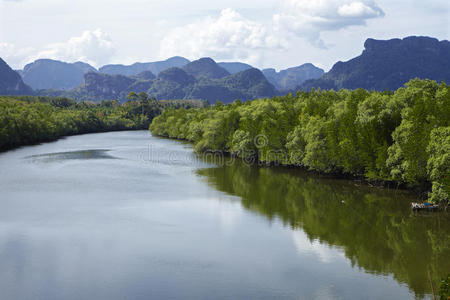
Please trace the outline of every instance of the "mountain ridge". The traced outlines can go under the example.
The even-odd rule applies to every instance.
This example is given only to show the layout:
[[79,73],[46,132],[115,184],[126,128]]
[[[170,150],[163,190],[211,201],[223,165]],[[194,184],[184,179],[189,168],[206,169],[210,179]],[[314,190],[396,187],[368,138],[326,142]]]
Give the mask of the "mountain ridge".
[[[39,80],[48,80],[50,87],[35,92],[28,87],[18,74],[3,61],[3,70],[0,74],[10,79],[3,81],[3,93],[19,93],[65,96],[72,97],[78,100],[91,100],[96,101],[116,99],[124,101],[129,91],[146,92],[158,99],[186,99],[197,98],[213,101],[220,100],[228,102],[238,99],[244,100],[261,97],[269,97],[289,92],[296,93],[299,89],[308,90],[312,88],[331,89],[352,89],[363,88],[369,90],[395,90],[414,77],[450,82],[450,42],[446,40],[440,41],[434,38],[412,36],[401,39],[381,40],[367,39],[364,44],[364,51],[359,55],[345,62],[339,61],[327,72],[309,63],[279,71],[272,69],[259,70],[240,62],[217,63],[211,58],[202,58],[193,62],[181,57],[174,57],[162,62],[175,62],[183,66],[166,68],[168,64],[159,64],[158,73],[151,72],[145,62],[128,65],[148,68],[143,71],[135,69],[133,75],[111,74],[99,72],[91,66],[83,62],[67,63],[51,60],[39,60],[27,65],[21,73],[25,76],[40,65],[55,65],[55,68],[45,69],[47,73]],[[59,68],[69,68],[76,71],[82,83],[71,89],[59,89],[51,84],[57,76]],[[122,65],[108,65],[126,67]]]
[[21,95],[34,94],[33,90],[27,85],[23,81],[21,77],[18,72],[14,71],[1,57],[0,60],[0,95]]
[[69,90],[83,83],[83,75],[88,72],[97,71],[95,68],[86,63],[82,62],[69,63],[50,59],[39,59],[26,65],[20,73],[24,82],[34,89],[36,90],[43,89],[54,89]]
[[334,64],[332,68],[319,79],[311,80],[306,81],[300,88],[304,90],[308,90],[312,88],[333,89],[352,89],[361,88],[369,90],[395,90],[402,86],[412,78],[430,79],[433,80],[450,82],[450,42],[446,40],[439,41],[435,38],[419,36],[410,36],[402,39],[378,40],[370,38],[365,41],[364,46],[365,48],[360,55],[345,62],[339,61]]
[[277,89],[281,91],[285,91],[290,90],[300,85],[307,80],[320,78],[325,73],[324,70],[315,66],[311,63],[306,63],[299,66],[285,69],[278,72],[272,68],[261,70],[266,77]]
[[162,61],[148,62],[146,63],[136,62],[130,65],[114,64],[105,65],[99,68],[99,72],[108,74],[113,75],[120,75],[131,76],[136,75],[144,71],[151,71],[154,75],[158,75],[160,72],[172,67],[182,67],[190,62],[189,60],[183,57],[179,56],[175,56]]

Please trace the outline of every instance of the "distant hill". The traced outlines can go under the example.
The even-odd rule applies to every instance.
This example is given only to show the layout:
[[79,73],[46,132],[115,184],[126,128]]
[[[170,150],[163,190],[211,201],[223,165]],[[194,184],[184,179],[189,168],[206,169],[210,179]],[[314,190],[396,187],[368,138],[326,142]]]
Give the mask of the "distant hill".
[[324,74],[324,70],[315,66],[311,63],[307,63],[296,67],[289,68],[276,73],[275,69],[267,69],[261,70],[266,77],[278,90],[283,91],[290,90],[300,85],[307,80],[320,78]]
[[231,74],[235,74],[253,68],[252,66],[244,63],[238,62],[219,62],[218,65],[226,70]]
[[72,95],[70,95],[76,99],[97,101],[118,99],[119,100],[125,100],[129,92],[133,91],[137,93],[142,92],[146,92],[150,87],[153,81],[120,75],[112,75],[95,72],[89,72],[84,75],[84,82],[82,85],[71,91]]
[[69,90],[76,87],[82,83],[83,83],[83,77],[85,73],[96,71],[96,69],[88,64],[81,62],[69,63],[48,59],[40,59],[28,64],[27,64],[21,72],[21,75],[25,83],[26,83],[34,89],[52,89]]
[[182,68],[185,72],[193,76],[198,79],[202,78],[215,79],[219,79],[231,75],[228,71],[218,65],[213,59],[209,58],[201,58],[201,59],[191,62]]
[[129,92],[145,92],[159,100],[176,99],[199,99],[214,102],[218,100],[228,103],[238,99],[244,100],[275,96],[277,92],[273,85],[269,83],[260,70],[256,69],[250,69],[234,74],[230,74],[224,69],[220,67],[211,59],[199,59],[182,68],[173,67],[161,72],[154,78],[152,73],[148,71],[135,76],[112,75],[95,72],[89,72],[84,75],[84,83],[78,87],[69,91],[45,90],[38,91],[41,95],[64,96],[70,97],[80,100],[100,101],[117,99],[124,102]]
[[145,71],[151,71],[154,75],[158,75],[162,71],[166,70],[172,67],[182,67],[191,62],[187,59],[182,57],[176,56],[163,61],[143,63],[138,62],[131,65],[112,64],[103,66],[99,70],[99,72],[108,74],[113,75],[118,75],[133,76]]
[[185,99],[189,89],[197,82],[194,76],[187,74],[183,69],[174,67],[160,73],[154,81],[148,91],[149,95],[159,100],[162,99],[166,100],[171,99]]
[[23,81],[21,77],[17,72],[10,68],[10,67],[4,60],[0,58],[0,95],[29,95],[33,94],[33,90],[27,85]]
[[156,76],[150,71],[144,71],[134,76],[132,76],[132,77],[143,80],[151,80],[156,78]]
[[367,39],[364,45],[365,49],[361,55],[346,62],[338,62],[320,79],[307,81],[303,84],[302,89],[308,90],[312,88],[333,89],[339,89],[343,88],[350,89],[362,88],[370,90],[395,90],[402,86],[412,78],[431,79],[439,82],[443,80],[448,83],[450,82],[450,42],[446,40],[440,41],[434,38],[426,37],[418,37],[412,36],[402,39],[381,40]]
[[230,75],[220,79],[212,80],[201,80],[195,84],[186,96],[187,99],[203,99],[213,103],[217,100],[227,103],[233,102],[234,100],[239,99],[243,101],[260,98],[277,96],[277,92],[273,85],[269,83],[260,70],[256,69],[250,69],[234,74]]
[[[228,103],[238,99],[245,100],[263,97],[269,97],[289,92],[295,92],[299,89],[308,90],[312,88],[331,89],[345,88],[350,89],[362,88],[370,90],[395,90],[414,77],[450,82],[450,42],[427,37],[408,37],[403,39],[381,40],[368,39],[365,43],[365,49],[360,56],[345,62],[337,62],[329,72],[325,73],[320,69],[309,63],[277,72],[273,69],[257,70],[246,64],[237,62],[225,63],[216,63],[212,58],[202,58],[193,62],[181,57],[174,57],[162,62],[144,63],[137,63],[130,66],[118,65],[110,65],[102,67],[99,72],[87,64],[79,62],[71,64],[50,60],[39,60],[26,66],[22,72],[24,78],[36,80],[33,85],[38,89],[35,93],[42,95],[66,96],[81,100],[98,101],[116,99],[125,101],[129,91],[144,92],[158,99],[201,99],[213,102],[217,100]],[[0,75],[8,79],[1,82],[4,92],[28,94],[34,92],[21,81],[17,74],[2,61],[2,69]],[[75,88],[68,89],[74,86],[74,78],[78,78],[79,85]],[[114,73],[124,73],[128,75]]]

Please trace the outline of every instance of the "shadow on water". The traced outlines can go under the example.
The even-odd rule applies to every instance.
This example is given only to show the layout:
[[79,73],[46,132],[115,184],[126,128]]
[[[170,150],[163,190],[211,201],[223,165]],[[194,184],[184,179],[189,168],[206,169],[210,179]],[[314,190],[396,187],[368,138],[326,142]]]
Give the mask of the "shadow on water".
[[207,182],[218,190],[241,197],[243,207],[264,216],[269,220],[280,219],[285,225],[295,229],[301,228],[311,240],[316,240],[342,248],[354,267],[362,268],[368,273],[376,275],[392,275],[398,282],[407,284],[418,298],[431,293],[430,276],[435,290],[439,289],[439,281],[450,271],[450,219],[448,213],[418,214],[411,212],[409,204],[416,199],[408,192],[382,189],[361,185],[353,181],[332,179],[321,176],[309,174],[300,170],[277,167],[262,167],[245,165],[242,161],[236,160],[233,164],[198,170],[198,174],[205,177]]
[[28,156],[24,158],[34,163],[49,163],[60,162],[68,160],[79,160],[102,159],[118,159],[108,153],[111,150],[103,149],[92,149],[88,150],[72,151],[66,152],[50,153]]

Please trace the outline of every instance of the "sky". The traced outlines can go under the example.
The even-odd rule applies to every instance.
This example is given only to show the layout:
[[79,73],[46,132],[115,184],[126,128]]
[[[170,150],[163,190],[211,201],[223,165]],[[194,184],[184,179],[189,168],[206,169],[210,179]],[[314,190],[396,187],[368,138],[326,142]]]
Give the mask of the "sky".
[[21,69],[26,64],[40,58],[50,58],[69,62],[84,61],[96,67],[112,63],[128,64],[161,60],[177,55],[193,60],[203,57],[211,57],[217,61],[242,61],[260,69],[272,67],[278,70],[307,63],[312,63],[328,71],[336,61],[345,61],[361,54],[364,48],[364,41],[368,38],[382,39],[401,38],[412,35],[436,37],[440,40],[448,40],[450,33],[450,1],[446,0],[297,0],[232,0],[228,1],[216,0],[165,0],[155,1],[133,0],[0,0],[0,55],[13,69]]

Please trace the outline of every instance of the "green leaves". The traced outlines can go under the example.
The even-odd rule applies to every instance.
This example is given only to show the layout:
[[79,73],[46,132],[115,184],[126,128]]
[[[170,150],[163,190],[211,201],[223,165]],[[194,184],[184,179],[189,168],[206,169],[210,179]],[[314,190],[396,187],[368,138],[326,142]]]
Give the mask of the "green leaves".
[[427,148],[428,157],[427,166],[427,173],[432,183],[432,191],[430,195],[431,202],[440,203],[448,203],[450,199],[450,130],[450,126],[445,127],[441,127],[433,129],[430,136],[430,142]]
[[450,88],[445,83],[439,84],[433,81],[413,79],[403,88],[394,93],[370,92],[361,89],[355,90],[326,91],[314,90],[308,93],[300,92],[294,97],[290,94],[285,96],[224,105],[220,103],[213,107],[184,110],[167,110],[159,117],[155,118],[150,128],[154,134],[193,141],[197,151],[219,150],[229,152],[244,158],[252,157],[267,164],[286,164],[295,165],[322,172],[337,172],[359,176],[364,176],[367,180],[376,181],[392,180],[414,186],[428,187],[432,182],[430,201],[448,203],[449,164]]
[[118,130],[141,129],[148,128],[151,119],[160,113],[160,108],[158,103],[147,100],[144,105],[135,101],[121,105],[116,101],[104,101],[100,104],[84,103],[77,103],[70,98],[18,96],[16,97],[0,97],[0,150],[7,150],[19,146],[54,140],[62,136],[86,133]]

